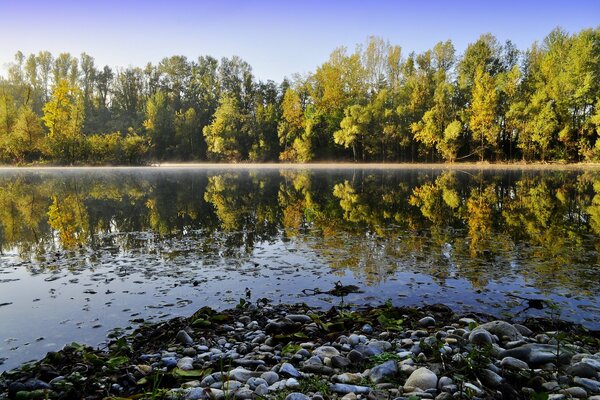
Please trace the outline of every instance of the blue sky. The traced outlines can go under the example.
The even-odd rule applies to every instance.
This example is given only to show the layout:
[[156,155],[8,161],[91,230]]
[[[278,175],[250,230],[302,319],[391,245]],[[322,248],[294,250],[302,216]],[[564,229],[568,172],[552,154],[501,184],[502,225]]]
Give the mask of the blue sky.
[[376,35],[402,47],[405,55],[410,51],[424,51],[440,40],[452,39],[458,51],[462,51],[482,33],[491,32],[501,41],[511,39],[521,49],[527,48],[533,41],[540,40],[557,25],[572,33],[585,28],[600,26],[600,0],[542,1],[511,0],[497,1],[439,1],[385,1],[369,0],[321,1],[305,0],[185,1],[69,0],[0,0],[0,65],[4,68],[17,50],[27,53],[49,50],[55,55],[63,51],[76,55],[85,52],[95,57],[97,65],[124,66],[142,66],[149,61],[155,63],[166,56],[180,54],[192,59],[206,54],[218,57],[238,55],[251,64],[258,78],[279,80],[294,73],[312,71],[325,60],[334,48],[342,45],[353,49],[357,43],[363,43],[369,35]]

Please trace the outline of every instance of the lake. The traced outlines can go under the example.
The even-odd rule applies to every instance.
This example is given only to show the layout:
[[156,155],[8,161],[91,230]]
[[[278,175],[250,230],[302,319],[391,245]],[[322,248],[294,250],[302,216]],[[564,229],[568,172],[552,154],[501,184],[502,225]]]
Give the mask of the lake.
[[[443,303],[461,312],[481,312],[520,319],[530,316],[555,316],[600,330],[599,260],[600,250],[600,170],[407,169],[319,168],[286,168],[185,168],[0,170],[0,372],[74,341],[95,345],[136,325],[188,314],[205,305],[226,309],[244,301],[302,302],[324,308],[339,304],[376,305],[390,301],[397,306]],[[340,298],[325,294],[313,295],[309,289],[330,290],[338,283],[358,285],[363,292]],[[527,299],[544,299],[542,308],[530,308]]]

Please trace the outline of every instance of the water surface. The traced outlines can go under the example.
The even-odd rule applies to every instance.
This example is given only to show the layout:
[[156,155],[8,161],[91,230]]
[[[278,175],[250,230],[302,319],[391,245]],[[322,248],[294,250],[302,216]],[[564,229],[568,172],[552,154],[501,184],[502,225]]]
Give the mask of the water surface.
[[[202,169],[5,170],[0,172],[0,355],[2,371],[74,341],[100,345],[116,327],[135,327],[141,320],[155,321],[178,315],[188,315],[205,304],[219,308],[231,307],[243,299],[269,298],[276,302],[305,302],[320,308],[339,304],[341,299],[326,295],[303,296],[302,289],[332,289],[336,282],[359,285],[365,292],[342,299],[346,303],[378,305],[390,299],[396,306],[443,303],[462,311],[475,311],[520,318],[560,313],[560,317],[600,330],[600,305],[598,272],[600,244],[600,173],[593,171],[561,170],[502,170],[372,169]],[[520,297],[546,299],[551,306],[532,310]]]

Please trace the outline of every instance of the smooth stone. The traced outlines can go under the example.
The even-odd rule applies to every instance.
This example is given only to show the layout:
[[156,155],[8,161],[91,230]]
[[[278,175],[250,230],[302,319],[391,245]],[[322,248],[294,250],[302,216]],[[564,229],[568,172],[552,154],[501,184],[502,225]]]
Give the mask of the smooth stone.
[[177,333],[176,337],[176,341],[184,345],[188,346],[193,344],[194,342],[190,335],[185,331],[181,330]]
[[272,371],[266,371],[260,375],[260,378],[265,380],[269,386],[279,381],[279,376],[276,372]]
[[555,381],[551,381],[547,382],[544,382],[541,386],[545,391],[550,392],[560,389],[560,385]]
[[473,324],[477,325],[478,323],[475,319],[464,317],[462,318],[460,318],[458,322],[462,324],[467,326]]
[[440,376],[437,386],[437,388],[440,390],[445,387],[453,384],[453,380],[450,378],[446,376],[442,376],[441,378]]
[[340,383],[349,384],[356,384],[360,382],[363,378],[362,374],[358,373],[342,373],[344,374],[340,374],[333,377],[334,380]]
[[330,385],[330,390],[336,393],[346,394],[349,393],[362,394],[366,394],[371,391],[371,387],[351,385],[339,383],[335,383]]
[[554,393],[552,394],[548,394],[547,400],[561,400],[566,399],[566,398],[565,394],[558,393]]
[[296,392],[288,394],[285,398],[285,400],[312,400],[308,396],[302,393],[301,393]]
[[600,371],[600,360],[592,358],[587,357],[583,357],[580,362],[586,363],[594,368],[598,371]]
[[345,395],[340,399],[343,400],[357,400],[357,398],[358,398],[356,394],[352,392]]
[[177,367],[182,370],[187,371],[192,370],[194,369],[193,364],[193,359],[189,357],[182,357],[177,363]]
[[487,387],[493,388],[497,388],[505,381],[501,376],[494,372],[489,369],[483,369],[478,372],[478,376],[481,382]]
[[351,362],[348,358],[341,356],[335,356],[331,358],[331,363],[333,367],[338,368],[344,368],[348,367],[351,363]]
[[418,325],[422,327],[426,327],[435,326],[436,322],[434,318],[430,316],[427,316],[422,318],[418,321]]
[[178,360],[174,357],[162,357],[161,360],[163,364],[164,365],[168,368],[173,368],[177,366]]
[[283,381],[279,381],[273,384],[268,387],[269,391],[277,391],[282,390],[286,388],[285,384],[286,382],[284,379]]
[[290,314],[286,315],[286,318],[294,322],[307,323],[308,323],[312,322],[312,318],[310,316],[301,314]]
[[184,349],[182,353],[183,353],[184,356],[193,357],[197,355],[197,351],[195,348],[191,347],[188,347]]
[[222,400],[226,398],[225,393],[223,390],[212,388],[206,388],[205,391],[207,398],[211,399],[212,400]]
[[278,373],[284,376],[295,378],[299,378],[302,376],[301,374],[292,364],[288,363],[283,363],[280,368]]
[[250,388],[251,389],[255,390],[258,386],[263,385],[265,385],[265,387],[268,387],[268,383],[265,379],[257,377],[252,377],[248,379],[246,383]]
[[482,389],[473,384],[469,382],[463,384],[464,388],[468,389],[473,392],[476,396],[483,396],[485,393]]
[[304,364],[305,365],[323,365],[323,362],[321,358],[317,356],[312,356],[312,357],[305,361]]
[[497,320],[499,321],[494,321],[483,324],[478,327],[498,336],[498,338],[508,337],[508,340],[511,341],[521,340],[523,338],[521,334],[514,326],[507,322]]
[[248,400],[254,398],[254,391],[250,389],[242,387],[235,392],[234,397],[235,399],[242,400]]
[[362,353],[356,350],[352,350],[347,354],[347,357],[351,362],[355,363],[360,364],[364,361],[365,357]]
[[437,386],[438,379],[436,374],[430,370],[424,367],[422,367],[415,370],[409,377],[406,381],[404,386],[407,387],[409,386],[418,388],[424,391],[428,389],[435,389]]
[[384,381],[393,378],[397,374],[398,370],[397,364],[395,360],[390,360],[386,362],[375,367],[371,369],[369,376],[371,382],[376,383],[380,383]]
[[265,384],[261,384],[256,387],[254,391],[256,395],[261,396],[265,396],[269,393],[269,389],[267,385]]
[[468,339],[470,343],[480,346],[489,345],[493,344],[493,338],[489,331],[483,329],[477,328],[470,333]]
[[300,384],[298,380],[294,378],[288,378],[285,383],[286,388],[294,389],[300,387]]
[[534,332],[527,327],[523,325],[519,324],[513,324],[513,327],[518,330],[520,334],[525,337],[530,337],[533,333]]
[[340,354],[338,350],[334,347],[330,346],[323,346],[316,348],[313,352],[313,354],[323,359],[327,357],[327,358],[331,358],[335,356],[339,356]]
[[592,379],[585,378],[579,377],[575,377],[573,380],[576,384],[584,388],[588,391],[595,394],[600,393],[600,382],[596,380]]
[[228,372],[230,373],[228,373],[230,379],[241,382],[245,383],[251,378],[256,376],[257,374],[242,367],[238,367]]
[[185,397],[185,400],[198,400],[204,399],[208,398],[203,388],[192,388],[186,393]]
[[592,366],[585,362],[578,362],[568,367],[565,372],[570,375],[585,378],[596,378],[597,374],[596,369]]
[[211,375],[209,375],[202,379],[201,383],[200,381],[200,386],[205,387],[211,386],[213,384],[218,381]]
[[527,363],[526,362],[513,357],[504,357],[501,361],[501,363],[500,363],[503,368],[516,370],[520,370],[529,369],[529,367]]
[[[556,361],[556,346],[543,344],[532,343],[502,351],[499,356],[502,358],[507,357],[513,357],[526,362],[531,366],[537,366]],[[573,354],[564,347],[561,347],[560,358],[561,363],[568,363]]]
[[[354,350],[352,351],[356,351],[360,353],[363,357],[367,358],[381,354],[385,351],[379,346],[368,344],[370,345],[359,344],[361,345],[356,346]],[[348,355],[349,359],[350,357],[350,352]]]
[[231,393],[236,391],[241,387],[243,386],[243,383],[235,380],[229,380],[225,382],[224,381],[222,388],[223,390]]
[[570,387],[568,388],[563,390],[563,393],[567,394],[572,397],[577,398],[587,398],[588,396],[586,390],[580,387]]
[[361,331],[362,333],[367,334],[372,334],[373,332],[373,328],[370,324],[366,324],[362,326]]

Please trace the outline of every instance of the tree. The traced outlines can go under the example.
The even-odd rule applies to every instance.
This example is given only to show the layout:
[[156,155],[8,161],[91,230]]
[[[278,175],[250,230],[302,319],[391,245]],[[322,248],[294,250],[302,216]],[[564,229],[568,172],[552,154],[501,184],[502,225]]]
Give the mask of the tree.
[[178,154],[182,156],[185,159],[193,158],[199,156],[199,145],[202,135],[202,133],[198,117],[194,108],[188,108],[185,112],[177,111],[175,118],[175,136],[178,148]]
[[146,107],[146,119],[143,125],[149,134],[154,155],[159,159],[163,159],[168,156],[172,155],[175,134],[174,123],[174,114],[166,96],[163,92],[159,91],[149,98]]
[[479,153],[480,160],[483,161],[486,148],[489,146],[496,148],[499,129],[496,119],[497,96],[495,82],[494,78],[480,66],[476,72],[472,95],[472,103],[469,109],[469,127],[473,134],[473,141],[480,144],[476,151]]
[[234,96],[226,95],[221,98],[219,106],[216,111],[211,124],[203,128],[203,134],[208,146],[208,158],[212,159],[230,161],[242,161],[244,154],[244,149],[243,144],[245,137],[243,116],[239,107],[239,103]]
[[69,163],[73,163],[81,159],[83,152],[83,135],[81,130],[83,125],[84,117],[84,110],[83,97],[81,92],[77,87],[73,86],[66,80],[62,79],[54,86],[51,98],[45,105],[43,109],[44,114],[42,118],[48,130],[48,139],[50,156],[55,160]]

